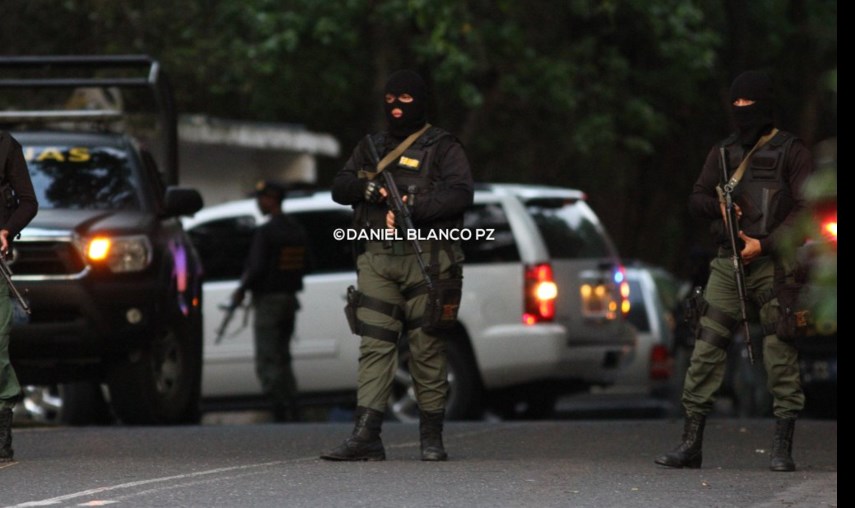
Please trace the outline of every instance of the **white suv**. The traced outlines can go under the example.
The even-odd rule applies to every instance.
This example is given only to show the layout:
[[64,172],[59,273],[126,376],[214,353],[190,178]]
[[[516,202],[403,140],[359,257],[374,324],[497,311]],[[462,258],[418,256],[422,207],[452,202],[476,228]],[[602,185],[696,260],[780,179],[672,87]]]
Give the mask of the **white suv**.
[[[464,228],[491,231],[491,237],[463,242],[466,257],[459,325],[448,342],[450,392],[447,410],[449,418],[477,418],[488,408],[504,416],[548,416],[558,395],[611,383],[635,342],[634,332],[623,319],[628,306],[628,286],[613,245],[580,191],[542,186],[491,184],[476,187],[474,204],[465,215]],[[359,338],[350,333],[343,312],[346,288],[356,281],[351,243],[334,239],[334,229],[351,227],[351,208],[334,203],[327,191],[285,199],[285,212],[302,221],[310,237],[313,271],[304,278],[305,289],[299,294],[301,304],[291,348],[301,398],[336,395],[353,396],[356,387]],[[263,220],[253,200],[241,200],[204,209],[184,223],[204,263],[206,280],[204,284],[205,350],[203,397],[209,401],[258,397],[262,393],[254,371],[252,326],[240,327],[241,317],[235,318],[220,344],[214,342],[223,314],[219,307],[227,301],[241,274],[253,228]],[[390,409],[394,416],[404,421],[418,415],[405,362],[401,361]],[[537,291],[543,287],[557,287],[557,297]],[[406,358],[406,345],[402,343],[401,357]]]

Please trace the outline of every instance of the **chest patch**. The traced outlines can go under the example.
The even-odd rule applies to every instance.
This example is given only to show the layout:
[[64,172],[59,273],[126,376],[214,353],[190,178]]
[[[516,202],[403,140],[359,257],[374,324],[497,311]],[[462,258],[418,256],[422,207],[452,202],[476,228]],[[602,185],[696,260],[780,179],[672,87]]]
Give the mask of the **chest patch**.
[[418,170],[420,164],[420,160],[413,158],[409,157],[405,156],[401,156],[398,162],[399,166],[408,169],[414,170]]

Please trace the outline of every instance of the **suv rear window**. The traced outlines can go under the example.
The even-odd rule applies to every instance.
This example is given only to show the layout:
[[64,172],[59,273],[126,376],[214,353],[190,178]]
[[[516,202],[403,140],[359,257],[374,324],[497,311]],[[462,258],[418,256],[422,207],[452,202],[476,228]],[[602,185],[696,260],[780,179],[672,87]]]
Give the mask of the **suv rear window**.
[[25,155],[38,201],[42,208],[102,210],[139,210],[141,201],[136,189],[140,187],[134,175],[127,152],[111,147],[87,146],[28,146],[25,151]]
[[626,318],[639,332],[650,332],[650,325],[640,284],[637,280],[632,279],[628,279],[630,290],[630,310]]
[[530,200],[526,204],[527,210],[534,220],[548,248],[550,257],[554,259],[598,258],[610,256],[610,252],[606,243],[596,224],[587,216],[582,202],[560,198]]
[[503,208],[500,204],[473,205],[464,213],[464,227],[474,232],[477,229],[488,229],[493,230],[493,239],[476,239],[474,235],[470,240],[461,242],[465,257],[465,263],[469,264],[476,263],[490,263],[515,262],[520,260],[519,253],[516,242]]

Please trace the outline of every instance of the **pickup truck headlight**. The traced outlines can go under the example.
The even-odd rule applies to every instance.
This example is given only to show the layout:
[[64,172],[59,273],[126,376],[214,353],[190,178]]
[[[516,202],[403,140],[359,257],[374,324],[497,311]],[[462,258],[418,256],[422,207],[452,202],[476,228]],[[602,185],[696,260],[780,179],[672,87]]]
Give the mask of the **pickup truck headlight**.
[[116,273],[141,271],[151,263],[152,249],[149,239],[143,235],[111,237],[99,236],[91,239],[85,243],[84,254],[87,261],[96,264],[103,264]]

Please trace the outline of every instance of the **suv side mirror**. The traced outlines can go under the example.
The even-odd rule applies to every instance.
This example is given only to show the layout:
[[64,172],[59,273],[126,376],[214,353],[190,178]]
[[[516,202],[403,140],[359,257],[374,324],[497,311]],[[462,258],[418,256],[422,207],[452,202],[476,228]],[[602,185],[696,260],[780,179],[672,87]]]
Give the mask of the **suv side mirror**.
[[203,207],[203,200],[199,192],[195,189],[175,187],[170,187],[166,189],[165,200],[165,214],[170,217],[185,216],[191,216]]

